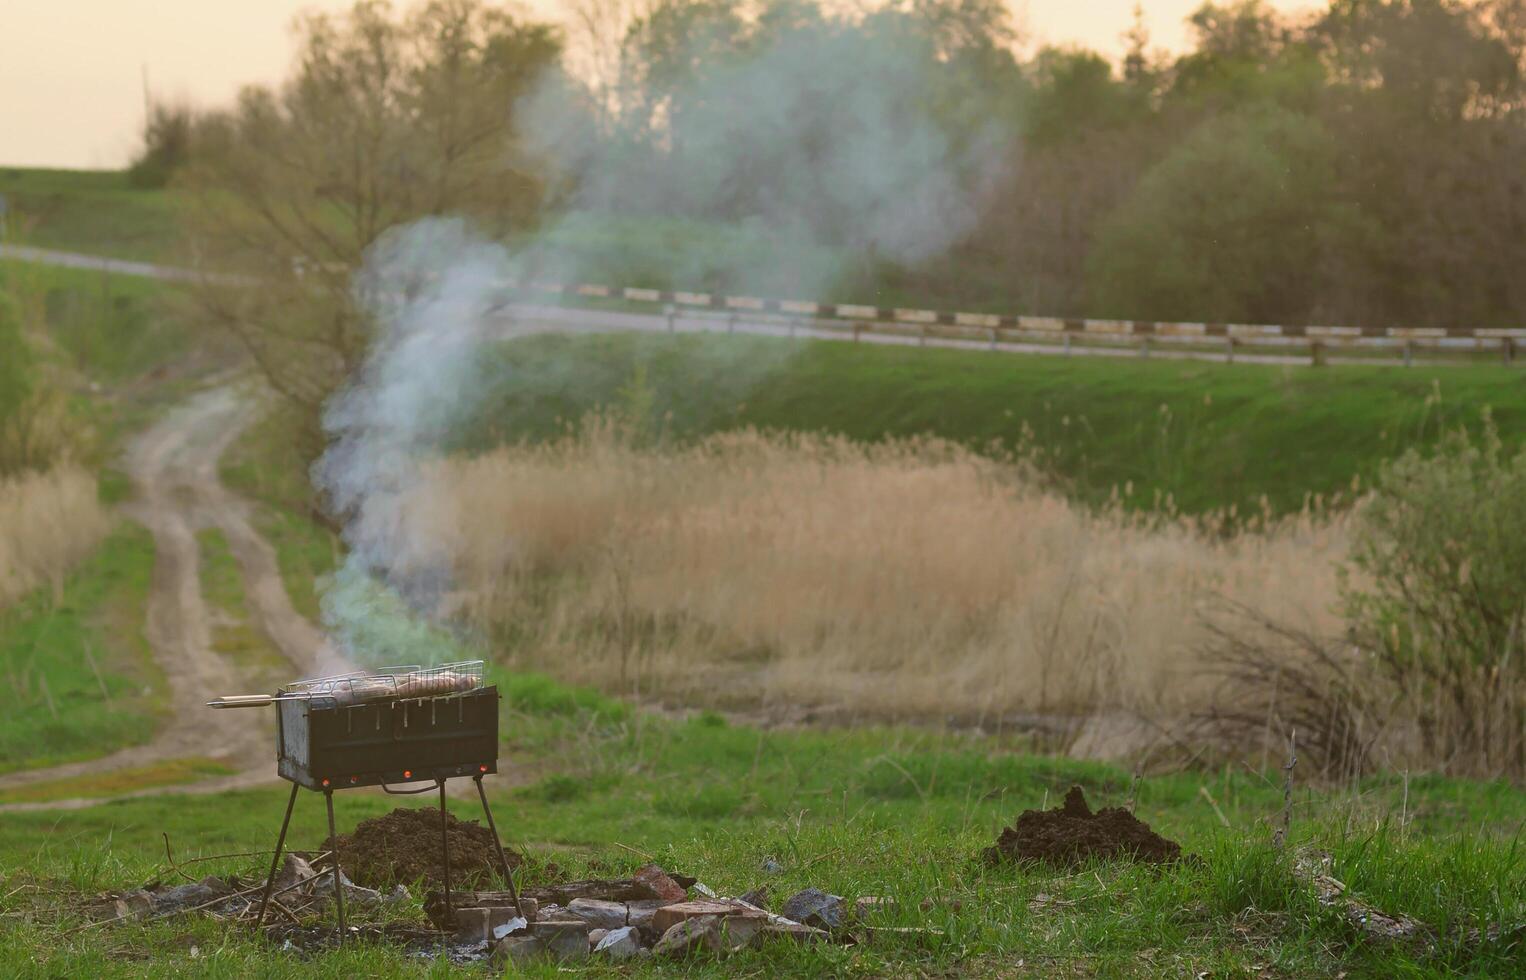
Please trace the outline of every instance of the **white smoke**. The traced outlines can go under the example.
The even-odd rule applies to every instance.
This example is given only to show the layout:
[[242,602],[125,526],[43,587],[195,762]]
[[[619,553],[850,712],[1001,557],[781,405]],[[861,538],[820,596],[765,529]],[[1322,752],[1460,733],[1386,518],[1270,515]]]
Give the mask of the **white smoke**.
[[370,352],[359,374],[327,404],[322,422],[331,444],[313,468],[313,479],[343,523],[347,558],[324,593],[322,606],[325,625],[346,655],[371,663],[437,659],[438,655],[396,600],[400,596],[416,611],[426,611],[449,583],[448,561],[425,537],[412,533],[405,508],[419,476],[419,462],[433,454],[473,404],[471,394],[482,386],[480,351],[490,322],[487,314],[510,274],[507,250],[473,236],[462,220],[437,218],[387,233],[374,247],[356,283],[358,298],[373,315],[376,332]]
[[[410,527],[406,507],[425,460],[438,453],[485,388],[483,344],[506,336],[505,319],[488,314],[502,301],[504,287],[526,275],[565,282],[598,281],[587,253],[572,245],[589,213],[699,217],[720,215],[743,232],[721,238],[717,248],[675,250],[665,270],[676,288],[730,288],[799,299],[828,299],[848,263],[869,257],[913,264],[945,252],[974,226],[1001,161],[1009,158],[998,126],[956,139],[939,123],[928,97],[931,60],[924,43],[890,34],[871,37],[854,24],[838,23],[785,33],[668,97],[668,130],[657,143],[595,134],[589,126],[564,124],[575,116],[562,85],[548,85],[520,109],[540,153],[578,187],[569,215],[514,251],[474,237],[462,220],[428,220],[387,234],[371,252],[354,288],[375,319],[375,342],[362,370],[327,406],[323,422],[332,444],[313,469],[314,480],[342,521],[349,555],[323,596],[324,623],[346,653],[364,663],[433,658],[430,641],[409,613],[431,613],[449,585],[449,560]],[[748,348],[746,366],[709,363],[706,368],[760,381],[758,350]],[[780,344],[777,358],[790,357],[791,346]]]

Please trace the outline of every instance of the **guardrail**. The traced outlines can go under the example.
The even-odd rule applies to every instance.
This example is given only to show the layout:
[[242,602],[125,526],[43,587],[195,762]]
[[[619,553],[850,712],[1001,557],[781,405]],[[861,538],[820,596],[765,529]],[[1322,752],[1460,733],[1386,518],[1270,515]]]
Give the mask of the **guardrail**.
[[1486,356],[1512,365],[1526,340],[1526,328],[1440,328],[1304,326],[1043,317],[826,303],[605,285],[526,282],[515,287],[519,292],[587,301],[611,301],[659,307],[668,319],[699,314],[752,321],[763,318],[795,324],[811,333],[852,334],[852,339],[1028,352],[1176,358],[1227,362],[1244,361],[1319,365],[1331,362],[1413,365],[1417,362],[1471,364]]
[[[557,298],[586,306],[614,303],[652,310],[670,332],[701,325],[701,329],[936,347],[1082,356],[1151,357],[1226,362],[1320,365],[1332,362],[1376,364],[1477,364],[1486,358],[1513,365],[1526,340],[1526,328],[1443,328],[1299,326],[1042,317],[825,303],[646,288],[532,281],[504,284],[510,294]],[[188,281],[206,277],[239,283],[240,277],[36,248],[0,244],[0,256],[163,280]],[[592,308],[589,317],[619,327]]]

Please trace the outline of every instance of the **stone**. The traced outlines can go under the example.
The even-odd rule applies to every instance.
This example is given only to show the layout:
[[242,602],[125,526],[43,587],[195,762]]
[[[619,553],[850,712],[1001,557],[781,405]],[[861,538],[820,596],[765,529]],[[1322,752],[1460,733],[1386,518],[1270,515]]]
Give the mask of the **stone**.
[[683,956],[702,948],[718,954],[733,952],[751,945],[764,931],[768,923],[763,915],[733,908],[730,914],[699,914],[678,921],[665,932],[654,948],[654,954],[670,956]]
[[784,868],[778,861],[771,856],[765,858],[761,865],[761,869],[764,873],[771,874],[778,874],[783,872]]
[[846,914],[843,898],[831,895],[814,888],[810,888],[797,893],[787,901],[781,911],[785,918],[820,929],[830,931],[838,929],[844,925]]
[[626,903],[627,911],[627,924],[647,929],[654,928],[652,923],[656,911],[672,903],[662,899],[633,901]]
[[633,882],[650,893],[652,898],[663,899],[672,902],[681,902],[687,898],[687,890],[666,873],[662,868],[655,864],[649,864],[637,870],[632,877]]
[[115,918],[124,919],[129,917],[140,918],[152,912],[154,908],[154,900],[151,894],[142,890],[136,890],[127,893],[113,902],[113,914]]
[[502,939],[525,928],[527,923],[524,918],[515,916],[513,908],[469,908],[455,910],[456,938],[459,942],[482,942]]
[[529,924],[530,933],[545,947],[547,952],[559,959],[576,959],[586,957],[589,953],[588,937],[590,929],[587,923],[579,919],[540,921]]
[[770,889],[766,884],[748,892],[741,896],[740,901],[756,908],[766,910],[771,897]]
[[[362,905],[372,905],[380,903],[382,896],[378,891],[356,885],[341,871],[339,877],[341,885],[344,889],[344,898],[347,904]],[[331,871],[321,872],[312,889],[312,893],[315,897],[332,898],[334,891],[334,877]]]
[[309,881],[316,876],[316,872],[306,860],[296,854],[286,853],[283,864],[273,883],[273,893],[279,901],[289,904],[303,899],[297,887],[302,883]]
[[721,916],[702,916],[682,920],[663,933],[662,937],[653,948],[654,955],[674,957],[682,957],[702,948],[718,950],[721,944],[720,929]]
[[638,930],[633,926],[627,926],[609,932],[594,945],[593,953],[614,959],[626,959],[646,952],[640,942]]
[[523,962],[541,956],[546,950],[540,940],[532,936],[512,936],[504,939],[497,943],[490,958],[493,963],[500,966],[510,963]]
[[232,890],[226,883],[214,877],[209,876],[198,882],[182,885],[153,894],[153,902],[157,911],[195,908],[206,905],[230,894]]
[[701,882],[697,882],[692,886],[692,890],[701,897],[707,899],[715,899],[719,896],[713,889]]
[[726,951],[735,951],[753,945],[768,924],[767,920],[763,915],[743,914],[724,917],[720,924],[721,937]]
[[589,932],[588,939],[590,946],[596,948],[603,939],[611,930],[600,928],[594,928]]
[[705,916],[729,916],[743,914],[757,915],[733,903],[708,901],[691,901],[666,906],[657,910],[652,917],[651,928],[665,934],[674,925],[687,919]]
[[622,928],[628,924],[628,909],[625,903],[580,898],[572,901],[566,908],[567,914],[586,922],[592,927],[607,930]]

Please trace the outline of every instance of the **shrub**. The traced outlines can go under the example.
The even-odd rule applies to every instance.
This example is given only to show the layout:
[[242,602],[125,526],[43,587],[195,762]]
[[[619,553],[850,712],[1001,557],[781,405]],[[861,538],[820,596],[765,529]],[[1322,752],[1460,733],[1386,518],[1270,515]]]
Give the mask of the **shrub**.
[[1526,774],[1526,680],[1521,663],[1526,634],[1526,449],[1508,457],[1488,416],[1480,439],[1460,430],[1445,438],[1429,456],[1411,452],[1383,468],[1375,493],[1361,510],[1354,525],[1350,566],[1341,590],[1353,637],[1393,685],[1426,759],[1447,771],[1489,776]]
[[38,366],[26,339],[18,305],[10,295],[0,291],[0,478],[31,471],[43,472],[70,458],[77,458],[88,442],[89,432],[70,412],[66,397],[57,387],[37,384]]
[[31,395],[31,355],[22,333],[20,316],[13,300],[6,293],[0,292],[0,429],[7,427],[18,414]]
[[189,105],[175,103],[155,102],[149,106],[148,116],[143,125],[143,146],[127,170],[131,185],[141,189],[156,189],[165,187],[171,179],[190,159],[197,116]]

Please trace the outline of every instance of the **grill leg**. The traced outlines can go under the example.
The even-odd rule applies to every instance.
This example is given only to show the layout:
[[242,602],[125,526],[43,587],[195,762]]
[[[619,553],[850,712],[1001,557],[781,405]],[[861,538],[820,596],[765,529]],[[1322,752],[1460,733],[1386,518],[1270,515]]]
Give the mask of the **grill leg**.
[[444,892],[447,917],[448,922],[454,920],[449,861],[448,833],[445,788],[445,780],[441,779],[438,783],[442,852],[442,865]]
[[506,857],[486,795],[482,775],[473,777],[478,789],[480,798],[494,839],[495,846],[504,877],[507,882],[515,907],[516,915],[522,917],[522,911],[513,874]]
[[284,844],[298,791],[300,785],[293,783],[272,861],[263,892],[256,927],[257,932],[261,929],[265,918],[276,872],[282,855]]
[[329,836],[332,846],[333,876],[339,934],[339,944],[343,946],[347,933],[341,867],[334,813],[333,794],[331,789],[325,791]]

